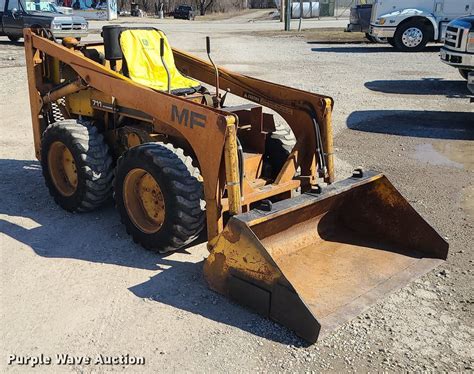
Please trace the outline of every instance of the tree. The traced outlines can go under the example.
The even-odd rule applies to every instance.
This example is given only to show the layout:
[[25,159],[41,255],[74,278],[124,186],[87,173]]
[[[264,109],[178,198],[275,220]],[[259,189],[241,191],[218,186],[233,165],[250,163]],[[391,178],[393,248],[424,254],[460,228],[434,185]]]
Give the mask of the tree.
[[200,11],[200,15],[204,16],[206,12],[213,4],[214,0],[197,0]]

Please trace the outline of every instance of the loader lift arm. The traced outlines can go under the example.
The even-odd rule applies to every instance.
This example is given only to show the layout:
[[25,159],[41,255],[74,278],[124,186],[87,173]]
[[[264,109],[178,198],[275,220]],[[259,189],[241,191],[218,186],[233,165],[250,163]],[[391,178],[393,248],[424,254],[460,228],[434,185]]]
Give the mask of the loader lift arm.
[[[333,98],[311,93],[231,72],[219,66],[219,85],[222,90],[227,90],[233,94],[245,99],[267,107],[275,111],[284,118],[293,131],[297,139],[304,139],[304,144],[299,145],[302,151],[315,152],[318,146],[317,134],[307,131],[314,126],[313,119],[320,128],[323,158],[327,165],[327,170],[322,176],[327,184],[334,182],[334,164],[331,117],[334,104]],[[215,80],[215,73],[212,64],[177,49],[173,49],[178,68],[187,74],[209,84],[213,84]],[[301,166],[303,175],[318,175],[315,171],[316,160],[302,158],[306,160]]]

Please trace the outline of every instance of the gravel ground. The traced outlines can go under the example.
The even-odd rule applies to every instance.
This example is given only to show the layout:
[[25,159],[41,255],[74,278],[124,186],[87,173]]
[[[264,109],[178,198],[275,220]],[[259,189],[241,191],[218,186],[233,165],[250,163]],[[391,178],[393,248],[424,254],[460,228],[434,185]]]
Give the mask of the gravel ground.
[[[252,20],[239,16],[231,20],[208,22],[165,21],[155,23],[166,32],[174,45],[204,57],[204,36],[211,33],[215,60],[220,64],[242,73],[335,97],[334,123],[338,178],[346,177],[355,166],[383,171],[408,200],[450,242],[449,260],[437,269],[383,300],[362,315],[312,346],[308,346],[287,329],[260,317],[207,289],[201,273],[202,261],[208,253],[203,242],[183,252],[161,257],[143,250],[128,238],[112,206],[95,213],[77,215],[64,212],[53,203],[44,185],[39,164],[34,158],[25,69],[21,44],[13,45],[0,38],[0,74],[2,85],[0,92],[0,254],[1,372],[28,372],[27,365],[6,365],[8,354],[31,356],[67,353],[77,356],[116,355],[144,356],[145,366],[73,364],[42,366],[40,372],[75,372],[79,373],[116,371],[135,372],[274,372],[473,371],[472,247],[474,212],[474,119],[473,106],[468,102],[466,85],[455,70],[440,63],[436,45],[419,54],[402,54],[384,45],[311,43],[314,33],[287,36],[279,33],[267,34],[278,27],[277,22]],[[314,25],[326,28],[331,21],[336,28],[346,21],[334,20]]]

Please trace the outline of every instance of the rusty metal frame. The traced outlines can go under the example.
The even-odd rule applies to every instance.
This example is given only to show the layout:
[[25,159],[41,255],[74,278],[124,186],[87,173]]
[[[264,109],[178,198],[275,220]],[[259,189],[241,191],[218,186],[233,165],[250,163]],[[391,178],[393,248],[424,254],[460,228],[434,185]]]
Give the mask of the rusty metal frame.
[[[84,56],[76,51],[37,35],[31,29],[25,29],[24,36],[35,148],[36,156],[40,158],[41,136],[41,110],[44,96],[50,90],[45,90],[41,68],[42,56],[48,56],[69,65],[78,75],[85,86],[112,96],[116,102],[123,106],[146,113],[153,118],[152,123],[156,132],[172,135],[180,134],[190,145],[198,161],[204,181],[204,192],[206,200],[208,239],[211,243],[223,229],[222,213],[223,207],[233,214],[241,212],[242,206],[278,194],[292,190],[300,185],[300,181],[291,179],[291,170],[299,166],[313,184],[317,182],[316,140],[312,120],[314,114],[321,129],[328,166],[331,165],[324,176],[324,180],[329,183],[334,180],[334,172],[332,166],[332,139],[330,117],[334,101],[328,97],[314,94],[230,72],[221,68],[220,83],[222,88],[236,95],[274,110],[286,120],[294,132],[298,142],[298,152],[294,152],[282,171],[281,175],[271,188],[261,192],[257,191],[242,197],[238,181],[237,149],[235,145],[238,116],[228,111],[200,104],[182,97],[171,95],[165,92],[158,92],[134,82],[128,78]],[[173,48],[177,67],[186,74],[203,82],[214,84],[215,72],[211,64]],[[180,125],[173,121],[172,114],[174,110],[191,112],[205,119],[205,127]],[[66,90],[84,89],[83,85],[77,81],[67,86]],[[220,191],[225,183],[229,196],[223,202]],[[219,180],[223,176],[227,177],[225,182]],[[225,174],[221,171],[224,164]]]
[[[327,173],[324,177],[326,183],[334,182],[334,166],[332,144],[332,131],[331,118],[334,102],[330,97],[312,93],[243,75],[219,67],[220,86],[221,90],[228,90],[233,94],[273,110],[283,117],[292,129],[297,140],[302,142],[301,152],[313,152],[316,148],[316,143],[311,114],[313,112],[321,129],[328,168]],[[180,71],[200,81],[213,85],[215,81],[215,74],[213,66],[208,62],[177,49],[173,48],[176,65]],[[314,169],[315,165],[314,154],[309,157],[300,152],[302,175],[316,175]]]

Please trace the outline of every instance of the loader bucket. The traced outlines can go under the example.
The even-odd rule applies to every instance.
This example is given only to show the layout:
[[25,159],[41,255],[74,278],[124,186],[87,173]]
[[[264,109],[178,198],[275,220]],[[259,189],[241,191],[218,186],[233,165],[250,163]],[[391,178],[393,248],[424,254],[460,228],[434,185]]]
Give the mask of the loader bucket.
[[435,267],[447,257],[448,245],[432,227],[418,214],[386,178],[381,174],[367,172],[362,176],[354,176],[325,188],[321,194],[308,193],[275,203],[270,211],[255,210],[232,217],[215,243],[204,266],[205,276],[211,288],[294,330],[299,336],[312,343],[323,335],[356,316],[389,292],[399,288]]

